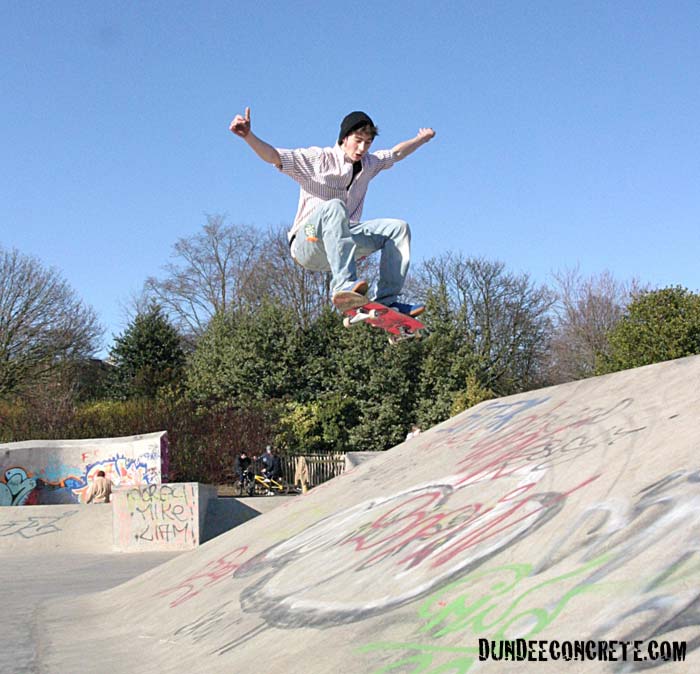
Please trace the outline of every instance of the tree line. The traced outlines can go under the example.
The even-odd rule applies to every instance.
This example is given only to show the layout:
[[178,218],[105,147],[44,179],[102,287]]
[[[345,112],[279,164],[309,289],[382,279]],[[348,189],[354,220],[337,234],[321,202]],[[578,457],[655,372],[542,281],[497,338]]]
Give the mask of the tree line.
[[[161,276],[147,279],[125,330],[114,338],[107,361],[95,360],[102,335],[94,310],[84,304],[56,270],[46,269],[38,259],[0,248],[0,442],[34,438],[117,436],[165,429],[170,432],[176,477],[212,482],[230,469],[234,455],[243,448],[255,452],[271,442],[285,452],[384,450],[402,441],[412,424],[427,428],[480,401],[700,352],[700,296],[680,286],[652,290],[637,281],[617,281],[609,271],[587,278],[575,269],[556,273],[549,284],[536,283],[528,274],[510,272],[503,263],[449,252],[414,265],[405,292],[426,304],[426,337],[391,347],[384,333],[360,326],[346,330],[330,306],[329,276],[310,273],[292,262],[283,229],[262,230],[227,223],[223,217],[211,216],[197,234],[177,241]],[[376,278],[376,258],[363,261],[362,276]]]

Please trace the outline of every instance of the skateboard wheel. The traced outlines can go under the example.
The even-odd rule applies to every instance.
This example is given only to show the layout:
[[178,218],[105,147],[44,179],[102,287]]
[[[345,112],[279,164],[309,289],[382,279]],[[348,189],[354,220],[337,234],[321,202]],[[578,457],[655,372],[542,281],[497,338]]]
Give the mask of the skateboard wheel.
[[343,320],[343,324],[345,328],[350,328],[352,324],[351,322],[351,318],[349,316],[345,316]]
[[379,317],[381,315],[379,311],[375,309],[371,309],[368,313],[370,319],[375,319]]

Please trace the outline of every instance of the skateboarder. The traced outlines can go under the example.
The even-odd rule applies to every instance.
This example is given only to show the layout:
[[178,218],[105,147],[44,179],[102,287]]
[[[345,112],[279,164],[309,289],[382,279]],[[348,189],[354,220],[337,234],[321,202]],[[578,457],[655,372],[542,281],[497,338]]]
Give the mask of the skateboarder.
[[436,133],[430,128],[421,128],[416,136],[398,144],[390,150],[368,151],[379,131],[369,116],[361,111],[351,112],[342,120],[337,144],[332,147],[314,147],[292,150],[273,147],[253,134],[251,128],[250,108],[246,108],[244,115],[237,115],[230,124],[230,130],[245,140],[258,156],[295,180],[300,186],[300,199],[294,223],[288,234],[291,253],[295,261],[311,271],[331,271],[333,300],[338,307],[362,304],[368,289],[367,282],[357,278],[356,260],[381,249],[380,272],[374,300],[405,314],[416,316],[424,311],[424,305],[399,302],[399,298],[410,264],[410,230],[406,221],[395,219],[361,220],[363,205],[369,181],[381,171],[389,168],[432,139]]

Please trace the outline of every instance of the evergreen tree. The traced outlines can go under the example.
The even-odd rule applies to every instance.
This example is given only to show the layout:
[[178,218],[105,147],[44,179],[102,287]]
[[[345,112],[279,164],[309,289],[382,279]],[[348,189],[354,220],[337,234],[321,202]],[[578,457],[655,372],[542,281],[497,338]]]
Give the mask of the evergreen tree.
[[290,398],[305,387],[305,376],[300,354],[301,332],[292,310],[273,303],[265,303],[254,311],[241,311],[221,313],[214,316],[207,329],[198,342],[188,367],[187,382],[190,395],[200,403],[220,402],[240,406],[251,400],[259,401]]
[[402,441],[412,420],[416,397],[421,347],[418,341],[391,346],[384,333],[365,326],[357,326],[349,330],[343,328],[337,313],[328,311],[322,313],[304,334],[304,357],[300,362],[295,400],[287,404],[281,421],[279,442],[292,451],[367,451],[384,450]]
[[112,375],[112,387],[113,395],[118,398],[133,398],[137,397],[154,398],[160,389],[166,386],[177,384],[181,379],[185,358],[180,335],[164,315],[159,305],[152,303],[147,310],[137,315],[121,336],[116,337],[114,345],[110,352],[110,360],[113,366]]
[[451,417],[457,397],[464,397],[468,378],[480,369],[480,360],[475,351],[474,340],[469,330],[463,306],[451,308],[447,289],[442,283],[429,291],[427,300],[426,323],[431,331],[430,338],[425,341],[422,363],[418,381],[418,388],[416,417],[420,428],[428,428]]
[[404,342],[398,346],[390,346],[385,333],[362,325],[343,331],[333,387],[335,407],[339,414],[333,422],[346,430],[346,449],[354,451],[374,451],[386,449],[402,441],[413,419],[416,396],[416,384],[420,367],[421,344],[417,341]]

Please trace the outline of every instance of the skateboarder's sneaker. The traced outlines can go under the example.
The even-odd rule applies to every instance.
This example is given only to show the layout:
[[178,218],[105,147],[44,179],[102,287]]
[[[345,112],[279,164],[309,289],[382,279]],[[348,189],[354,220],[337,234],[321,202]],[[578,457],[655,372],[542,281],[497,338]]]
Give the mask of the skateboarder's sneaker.
[[368,285],[365,280],[360,279],[347,282],[333,294],[332,301],[337,308],[342,311],[361,306],[367,302],[366,294],[368,290]]
[[425,304],[412,304],[399,302],[395,302],[387,306],[391,309],[399,313],[407,315],[413,317],[417,317],[425,311]]
[[352,292],[357,293],[362,295],[366,295],[368,290],[368,283],[363,279],[349,281],[340,288],[338,292]]

